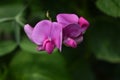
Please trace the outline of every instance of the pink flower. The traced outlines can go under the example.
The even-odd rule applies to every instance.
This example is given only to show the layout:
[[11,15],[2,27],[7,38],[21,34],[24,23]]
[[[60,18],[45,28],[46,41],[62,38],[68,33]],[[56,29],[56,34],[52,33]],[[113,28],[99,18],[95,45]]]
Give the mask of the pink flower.
[[85,18],[81,17],[79,18],[77,15],[73,14],[58,14],[57,17],[57,22],[61,24],[62,24],[63,32],[63,43],[67,46],[75,48],[77,47],[77,44],[83,41],[83,35],[87,29],[89,25],[89,23]]
[[52,22],[48,20],[43,20],[39,22],[34,26],[36,27],[32,28],[29,24],[26,24],[24,27],[25,32],[30,40],[36,44],[37,46],[37,50],[40,50],[47,51],[49,54],[53,52],[54,48],[57,47],[61,52],[62,38],[62,28],[61,24],[60,24],[56,22]]

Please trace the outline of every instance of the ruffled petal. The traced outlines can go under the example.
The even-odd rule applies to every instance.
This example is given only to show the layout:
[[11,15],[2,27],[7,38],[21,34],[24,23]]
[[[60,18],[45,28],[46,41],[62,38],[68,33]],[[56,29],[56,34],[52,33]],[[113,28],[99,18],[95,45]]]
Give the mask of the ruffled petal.
[[69,38],[67,37],[75,38],[79,36],[82,32],[79,24],[71,24],[67,26],[63,29],[63,35],[65,39],[66,37]]
[[50,33],[52,22],[48,20],[43,20],[39,22],[38,22],[33,30],[32,36],[32,40],[38,45],[41,45],[44,41],[47,37],[48,39],[48,37],[50,34]]
[[77,15],[73,14],[58,14],[57,17],[57,22],[61,24],[62,24],[62,26],[63,28],[70,24],[77,23],[78,23],[79,18],[78,17]]
[[80,26],[83,33],[84,33],[89,26],[89,22],[85,19],[86,18],[80,17],[79,22],[78,22]]
[[56,22],[53,22],[51,32],[51,38],[54,42],[57,48],[61,51],[62,45],[62,25]]
[[24,30],[29,39],[32,41],[32,36],[33,28],[28,24],[27,23],[24,27]]

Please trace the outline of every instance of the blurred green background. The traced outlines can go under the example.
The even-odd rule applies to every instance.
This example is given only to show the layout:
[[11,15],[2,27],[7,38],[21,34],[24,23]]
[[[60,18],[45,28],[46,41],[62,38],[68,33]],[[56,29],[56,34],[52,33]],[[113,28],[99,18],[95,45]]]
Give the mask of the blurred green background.
[[[120,80],[120,0],[1,0],[0,3],[0,80]],[[84,36],[84,40],[81,44],[80,43],[76,49],[69,48],[65,46],[64,45],[61,53],[56,50],[50,55],[44,52],[40,52],[36,51],[36,45],[31,42],[27,37],[24,32],[23,27],[25,23],[28,23],[33,26],[39,21],[43,19],[47,19],[46,14],[47,10],[49,13],[53,21],[55,21],[55,16],[59,13],[73,13],[84,17],[90,22],[90,26],[86,32]]]

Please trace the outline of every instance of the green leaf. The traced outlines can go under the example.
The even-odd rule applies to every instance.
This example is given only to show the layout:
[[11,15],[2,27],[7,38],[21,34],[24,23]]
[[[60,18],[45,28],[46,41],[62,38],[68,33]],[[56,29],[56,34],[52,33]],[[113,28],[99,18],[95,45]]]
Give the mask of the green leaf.
[[0,56],[6,55],[7,54],[14,50],[17,46],[16,43],[10,40],[8,41],[0,41]]
[[120,0],[97,0],[96,4],[99,9],[108,15],[115,17],[120,17]]
[[[0,27],[0,31],[1,31],[5,32],[3,31],[9,32],[13,31],[13,27],[16,25],[12,25],[13,23],[13,21],[18,13],[20,13],[20,12],[23,8],[24,7],[20,4],[12,4],[8,5],[0,6],[0,22],[1,20]],[[7,23],[3,23],[3,22],[7,21],[9,21]],[[12,26],[12,27],[11,28],[11,26]]]
[[[16,27],[20,27],[15,25],[14,26],[13,22],[8,22],[4,23],[1,23],[0,26],[0,56],[2,56],[8,54],[12,51],[17,47],[17,44],[18,44],[20,39],[19,40],[19,36],[16,32],[18,31],[18,29],[14,28]],[[13,39],[13,38],[17,38],[15,42]],[[20,31],[21,30],[19,30],[19,31]],[[15,37],[15,35],[16,35],[16,36]],[[17,43],[16,43],[16,42],[17,42]]]
[[12,4],[8,5],[0,6],[0,18],[14,17],[23,9],[23,6],[20,4]]
[[[24,8],[24,6],[20,4],[12,4],[8,5],[0,6],[0,23],[7,22],[16,21],[16,23],[22,26],[24,25],[23,22],[24,18],[23,20],[23,16],[24,10],[27,8]],[[9,14],[8,15],[8,13],[9,13]]]
[[[89,33],[88,34],[88,45],[89,47],[98,59],[105,60],[110,62],[114,62],[115,63],[120,62],[120,49],[119,51],[120,45],[120,38],[119,33],[120,35],[119,21],[115,19],[110,20],[112,19],[107,18],[107,20],[103,19],[97,18],[100,20],[96,20],[95,25],[92,25],[95,27],[91,27],[91,29]],[[109,19],[109,22],[108,20]]]
[[65,65],[65,61],[62,56],[58,53],[56,52],[50,55],[46,54],[28,54],[28,52],[19,51],[21,52],[17,52],[17,54],[12,61],[10,65],[10,68],[9,75],[12,76],[12,80],[66,80],[70,79],[68,77],[68,73],[65,71],[67,71]]
[[[15,28],[13,28],[17,26],[13,24],[15,17],[18,13],[22,10],[23,6],[19,4],[12,4],[8,5],[0,6],[0,22],[1,20],[0,27],[0,36],[1,34],[1,33],[6,34],[6,33],[9,34],[13,33],[13,32]],[[6,22],[7,21],[9,22]],[[4,22],[5,22],[5,23],[4,24]],[[16,22],[16,24],[17,24],[17,23]],[[15,31],[16,31],[16,30],[15,29]],[[18,31],[18,30],[17,29],[17,31]],[[13,37],[13,36],[12,35],[12,37]]]
[[8,22],[4,23],[0,23],[0,33],[4,32],[5,33],[9,33],[9,34],[14,31],[14,29],[13,22]]
[[[10,34],[14,32],[15,30],[15,35],[14,35],[16,39],[17,44],[19,44],[20,40],[20,29],[18,25],[19,25],[21,24],[17,22],[21,22],[20,21],[19,16],[21,16],[20,18],[23,18],[21,15],[17,15],[20,14],[23,8],[24,7],[20,4],[11,4],[9,5],[0,6],[0,35],[5,34],[12,36]],[[15,24],[13,24],[14,21]]]

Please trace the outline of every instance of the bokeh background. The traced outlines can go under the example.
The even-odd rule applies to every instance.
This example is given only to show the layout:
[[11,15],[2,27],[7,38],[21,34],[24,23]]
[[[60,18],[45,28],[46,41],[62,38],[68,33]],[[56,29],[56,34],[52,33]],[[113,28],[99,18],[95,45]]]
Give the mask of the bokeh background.
[[[1,0],[0,3],[0,80],[120,80],[120,0]],[[45,16],[47,11],[49,11],[49,15],[50,15],[53,21],[55,21],[55,18],[58,13],[73,13],[79,15],[77,16],[82,16],[87,19],[90,23],[90,26],[84,35],[84,41],[80,44],[75,49],[67,47],[63,45],[62,51],[61,53],[56,50],[52,53],[54,54],[49,55],[45,52],[40,52],[36,51],[36,45],[31,42],[27,37],[23,29],[24,25],[24,24],[28,23],[33,26],[39,21],[45,19],[49,19]]]

